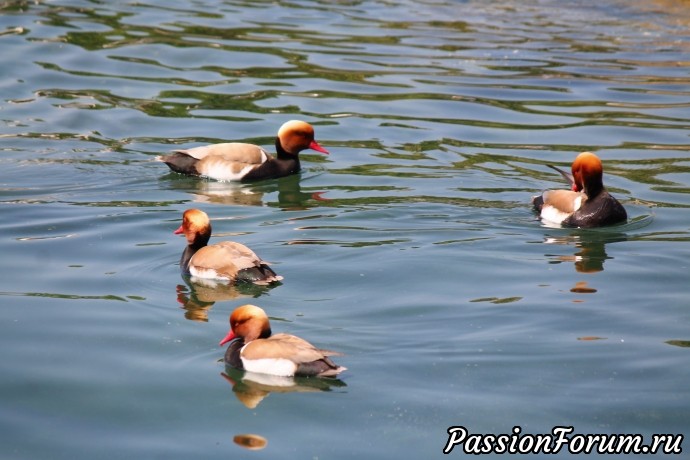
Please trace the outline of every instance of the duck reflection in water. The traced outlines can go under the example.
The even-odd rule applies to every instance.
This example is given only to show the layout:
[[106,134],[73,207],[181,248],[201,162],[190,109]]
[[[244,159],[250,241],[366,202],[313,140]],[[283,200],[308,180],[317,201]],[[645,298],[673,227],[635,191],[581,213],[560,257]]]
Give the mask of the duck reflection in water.
[[260,450],[266,447],[268,443],[267,439],[262,436],[255,434],[238,434],[233,437],[233,442],[239,446],[249,450]]
[[286,210],[304,210],[323,205],[319,202],[329,201],[324,195],[324,191],[303,191],[301,183],[304,178],[299,175],[292,175],[286,177],[249,184],[240,183],[197,180],[192,180],[183,176],[174,178],[177,179],[166,184],[169,188],[187,190],[194,196],[193,201],[197,203],[204,203],[241,206],[265,206],[278,208]]
[[176,288],[176,299],[184,311],[184,315],[186,319],[194,321],[208,322],[208,314],[212,307],[216,302],[248,298],[257,298],[279,285],[275,283],[265,286],[257,285],[250,283],[222,284],[215,283],[211,284],[207,284],[202,280],[198,280],[192,281],[190,276],[181,276],[186,284],[178,284]]
[[545,254],[547,258],[552,259],[551,263],[570,262],[574,262],[575,270],[580,273],[592,273],[603,271],[604,267],[604,262],[608,259],[614,259],[606,253],[606,244],[627,241],[627,236],[622,233],[615,233],[583,230],[564,236],[549,236],[544,239],[545,244],[551,244],[573,246],[579,250],[572,255],[563,255]]
[[334,389],[346,387],[346,383],[336,378],[323,378],[294,376],[289,377],[250,372],[234,368],[226,365],[226,371],[220,375],[232,386],[232,390],[238,400],[249,409],[255,409],[270,393],[315,392],[328,392]]
[[[610,243],[626,241],[627,237],[625,234],[596,231],[581,230],[575,233],[564,236],[549,236],[544,239],[545,244],[551,244],[573,246],[579,250],[572,255],[568,255],[544,254],[552,263],[573,262],[576,272],[580,273],[589,274],[596,273],[604,270],[604,262],[609,259],[614,259],[606,253],[606,244]],[[596,289],[589,287],[585,281],[578,281],[570,292],[583,293],[596,293]]]

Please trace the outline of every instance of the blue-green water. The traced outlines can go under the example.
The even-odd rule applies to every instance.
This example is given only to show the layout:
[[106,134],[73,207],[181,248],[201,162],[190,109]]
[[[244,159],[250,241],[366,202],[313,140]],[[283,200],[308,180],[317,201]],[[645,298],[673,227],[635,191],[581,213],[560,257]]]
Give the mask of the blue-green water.
[[[6,2],[0,5],[0,307],[0,457],[4,459],[441,458],[449,426],[463,425],[472,433],[549,433],[554,425],[573,426],[576,433],[690,434],[690,188],[690,15],[685,1],[592,1],[256,2],[101,2],[60,0],[48,2]],[[248,301],[267,309],[275,331],[299,334],[319,346],[345,352],[337,361],[349,369],[336,386],[268,392],[235,374],[225,379],[218,342],[227,331],[229,312]],[[271,147],[278,126],[294,117],[311,122],[330,156],[306,152],[301,175],[248,185],[213,183],[172,174],[153,157],[176,148],[235,139]],[[185,208],[203,208],[214,220],[214,239],[234,239],[250,246],[286,279],[270,290],[190,288],[180,276],[177,263],[185,241],[172,234]],[[628,208],[630,223],[610,228],[586,231],[543,227],[530,211],[529,198],[543,188],[563,186],[547,163],[566,166],[582,150],[596,150],[605,162],[607,186]],[[266,447],[248,452],[232,440],[245,432],[266,438]],[[463,457],[460,445],[449,456]]]

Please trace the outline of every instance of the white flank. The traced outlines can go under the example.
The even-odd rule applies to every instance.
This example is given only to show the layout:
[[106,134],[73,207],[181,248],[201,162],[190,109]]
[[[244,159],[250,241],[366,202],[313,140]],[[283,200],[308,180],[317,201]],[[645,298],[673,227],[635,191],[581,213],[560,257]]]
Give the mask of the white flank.
[[[547,225],[548,227],[548,223],[559,225],[573,213],[565,212],[561,211],[555,207],[550,205],[543,205],[540,215]],[[574,199],[573,204],[573,212],[577,211],[581,207],[583,203],[583,196],[579,196]]]
[[220,276],[215,269],[206,269],[200,268],[190,265],[189,270],[192,277],[200,278],[210,280],[208,279],[223,280],[229,280],[228,276]]
[[212,289],[216,289],[216,288],[230,285],[229,280],[225,279],[218,279],[200,278],[195,276],[191,276],[190,279],[191,282],[199,286],[206,287]]
[[216,162],[208,166],[205,176],[220,181],[239,181],[249,172],[257,166],[255,165],[249,165],[243,168],[238,173],[233,173],[231,169],[227,165],[222,162]]
[[295,363],[287,359],[275,358],[267,358],[251,360],[243,358],[241,358],[244,367],[246,371],[264,374],[268,374],[278,376],[293,376],[297,367]]
[[547,223],[551,223],[560,225],[566,218],[570,216],[570,213],[563,212],[552,206],[548,205],[543,205],[540,216]]

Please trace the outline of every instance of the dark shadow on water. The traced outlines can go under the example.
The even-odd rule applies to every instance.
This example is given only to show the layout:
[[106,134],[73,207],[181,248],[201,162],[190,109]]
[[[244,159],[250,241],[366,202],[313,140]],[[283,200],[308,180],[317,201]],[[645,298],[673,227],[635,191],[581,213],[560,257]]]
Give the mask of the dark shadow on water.
[[212,307],[216,302],[233,300],[243,298],[257,298],[269,291],[269,290],[282,284],[283,283],[273,283],[267,286],[261,286],[250,283],[228,283],[216,282],[212,280],[193,280],[188,276],[183,276],[186,285],[177,284],[176,289],[176,299],[184,311],[184,315],[186,319],[194,321],[200,321],[204,322],[208,321],[208,314]]
[[238,400],[249,409],[255,409],[270,393],[315,392],[326,392],[338,388],[347,387],[346,383],[339,379],[333,378],[303,377],[286,377],[248,372],[227,366],[225,372],[220,375],[232,386],[232,390]]

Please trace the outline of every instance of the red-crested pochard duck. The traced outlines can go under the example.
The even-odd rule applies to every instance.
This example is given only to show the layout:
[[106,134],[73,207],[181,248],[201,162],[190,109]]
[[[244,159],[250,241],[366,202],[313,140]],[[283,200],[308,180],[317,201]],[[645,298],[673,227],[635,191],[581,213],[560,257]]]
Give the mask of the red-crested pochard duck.
[[237,242],[225,241],[207,246],[212,231],[209,216],[204,212],[197,209],[189,209],[184,212],[182,224],[174,233],[185,235],[188,244],[180,259],[180,268],[183,273],[200,279],[219,280],[228,282],[239,281],[247,281],[257,284],[263,285],[282,280],[282,276],[278,276],[274,271],[249,248]]
[[603,184],[603,169],[601,160],[593,152],[583,152],[577,156],[572,165],[572,175],[554,166],[548,165],[559,172],[571,185],[572,190],[548,190],[531,199],[535,209],[543,220],[572,227],[597,227],[619,223],[627,220],[627,214],[624,208],[606,189]]
[[229,366],[251,372],[283,376],[304,376],[333,377],[347,369],[337,365],[328,357],[342,355],[336,352],[318,349],[305,340],[290,334],[281,333],[272,335],[268,317],[262,308],[252,305],[244,305],[235,309],[230,316],[230,332],[220,341],[219,346],[232,341],[225,354],[224,361]]
[[194,176],[202,176],[221,181],[248,181],[277,178],[300,172],[299,154],[302,150],[311,149],[326,154],[330,153],[314,139],[314,129],[308,122],[292,120],[285,123],[280,127],[275,141],[276,157],[272,156],[262,148],[253,144],[233,142],[207,145],[185,150],[177,150],[169,155],[156,157],[156,160],[166,163],[172,171]]

